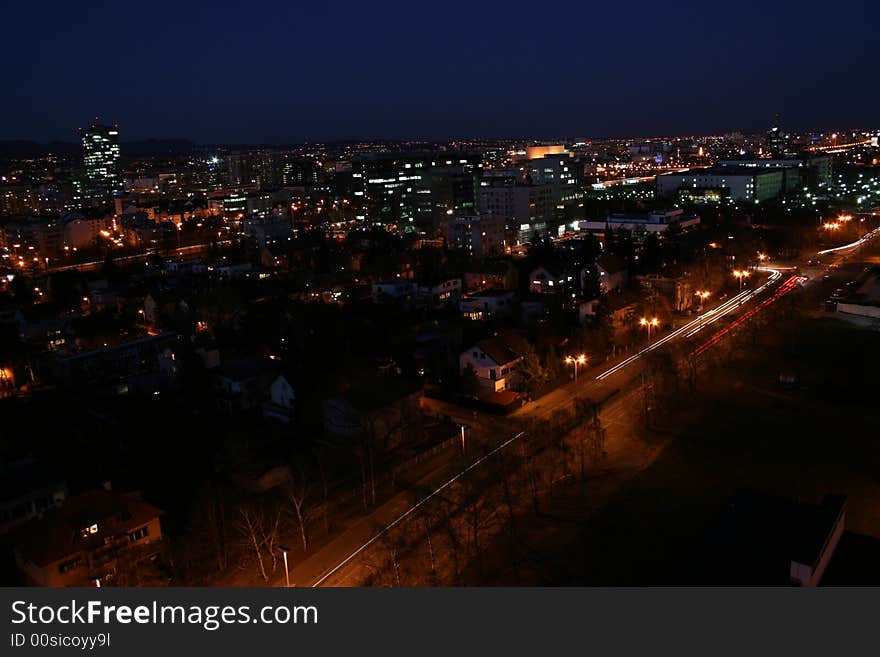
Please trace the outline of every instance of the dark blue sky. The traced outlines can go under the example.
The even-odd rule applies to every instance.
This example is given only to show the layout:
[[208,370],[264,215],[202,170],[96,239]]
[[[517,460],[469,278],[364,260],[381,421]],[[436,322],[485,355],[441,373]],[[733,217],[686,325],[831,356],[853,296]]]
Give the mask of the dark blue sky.
[[201,142],[285,142],[356,137],[577,136],[679,134],[762,129],[780,112],[785,128],[878,127],[880,96],[877,56],[880,3],[875,0],[724,2],[629,1],[529,2],[487,0],[335,2],[283,0],[106,2],[67,2],[5,3],[0,36],[3,72],[0,139],[75,140],[77,128],[96,116],[119,123],[123,141],[151,137],[185,137]]

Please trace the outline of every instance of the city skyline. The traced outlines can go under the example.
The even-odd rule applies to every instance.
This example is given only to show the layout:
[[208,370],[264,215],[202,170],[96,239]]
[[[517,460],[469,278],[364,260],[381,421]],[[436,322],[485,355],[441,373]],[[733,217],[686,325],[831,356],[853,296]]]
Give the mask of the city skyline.
[[[13,6],[2,50],[9,94],[0,113],[0,586],[132,588],[495,587],[872,586],[880,581],[880,455],[880,130],[873,50],[880,7],[863,3],[617,4],[413,3],[169,3]],[[25,627],[11,633],[13,648],[26,645]]]
[[785,118],[778,115],[769,116],[766,123],[749,130],[733,127],[728,130],[709,132],[604,134],[571,133],[567,134],[495,135],[490,134],[474,135],[454,135],[446,137],[432,137],[416,135],[393,137],[366,135],[321,139],[262,141],[244,141],[196,140],[184,135],[128,135],[125,126],[116,121],[100,116],[95,116],[81,127],[73,128],[72,135],[65,138],[42,140],[25,137],[15,138],[0,138],[0,150],[5,145],[12,146],[30,144],[43,147],[63,145],[73,154],[78,154],[81,148],[81,132],[91,124],[110,125],[119,131],[119,142],[123,147],[127,144],[172,143],[176,142],[201,147],[234,148],[292,148],[312,145],[348,145],[376,143],[405,145],[423,143],[427,146],[446,143],[473,142],[528,144],[583,143],[610,141],[643,140],[678,140],[701,139],[743,135],[752,137],[768,134],[775,128],[779,128],[782,134],[793,137],[818,139],[838,134],[871,134],[879,131],[875,125],[856,126],[830,125],[798,130],[790,129],[786,124]]
[[[114,12],[56,4],[49,13],[24,6],[9,8],[10,23],[22,26],[4,42],[4,60],[17,63],[6,70],[12,101],[0,109],[1,139],[68,140],[94,116],[126,126],[129,139],[186,138],[201,143],[286,143],[355,139],[514,137],[533,133],[607,136],[701,134],[762,130],[777,113],[784,117],[787,130],[800,131],[834,125],[869,128],[879,91],[872,87],[871,26],[877,22],[878,7],[854,2],[845,21],[829,23],[826,6],[817,2],[750,7],[733,14],[712,6],[695,10],[638,3],[617,7],[561,7],[543,13],[541,26],[530,30],[532,15],[526,4],[447,5],[445,14],[393,2],[366,10],[350,3],[290,8],[275,2],[261,2],[243,17],[228,3],[179,7],[160,5],[150,15],[128,7]],[[71,51],[63,35],[91,33],[108,35]],[[858,102],[848,95],[857,88]]]

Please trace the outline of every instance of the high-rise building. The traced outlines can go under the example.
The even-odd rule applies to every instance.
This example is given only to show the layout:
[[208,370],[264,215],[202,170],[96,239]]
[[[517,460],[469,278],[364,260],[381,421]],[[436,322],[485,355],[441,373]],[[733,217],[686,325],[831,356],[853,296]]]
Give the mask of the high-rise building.
[[312,159],[304,157],[298,157],[286,154],[282,157],[281,170],[281,181],[284,186],[292,186],[303,187],[314,186],[318,184],[320,180],[319,169],[317,162]]
[[395,225],[402,230],[432,233],[442,228],[442,217],[450,211],[473,212],[476,204],[475,195],[477,176],[483,164],[480,153],[428,152],[424,153],[384,154],[364,157],[353,162],[352,180],[354,194],[362,210],[358,218],[374,224]]
[[233,185],[263,189],[269,189],[279,187],[282,182],[282,169],[279,154],[271,150],[251,150],[247,151],[234,151],[227,156],[228,182]]
[[102,197],[121,194],[123,187],[120,166],[120,151],[117,127],[98,124],[92,124],[88,127],[80,130],[83,148],[83,159],[85,179],[82,191],[82,195],[87,198]]
[[449,216],[472,215],[477,211],[479,188],[478,166],[466,163],[452,166],[437,166],[426,169],[415,185],[414,225],[424,234],[433,235],[442,231],[445,221]]
[[447,243],[450,247],[462,249],[477,258],[503,254],[505,249],[506,222],[504,218],[486,214],[447,216],[443,226]]
[[555,212],[555,218],[560,224],[583,217],[584,199],[582,174],[582,166],[579,160],[575,159],[570,152],[549,154],[528,161],[526,168],[533,184],[550,186]]
[[548,225],[554,218],[553,190],[550,185],[531,184],[508,177],[483,178],[480,189],[480,212],[502,217],[507,221],[508,226],[516,230],[516,244],[524,244],[530,242],[537,233],[547,233]]
[[788,151],[788,136],[781,129],[779,123],[779,116],[777,113],[774,124],[768,131],[766,137],[766,149],[767,153],[773,156],[784,156]]

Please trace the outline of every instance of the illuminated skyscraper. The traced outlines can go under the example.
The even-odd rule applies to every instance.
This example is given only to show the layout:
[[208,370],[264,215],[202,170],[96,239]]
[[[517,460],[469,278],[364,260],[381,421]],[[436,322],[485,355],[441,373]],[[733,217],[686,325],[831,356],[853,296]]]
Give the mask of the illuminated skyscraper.
[[84,192],[86,196],[99,197],[121,194],[122,190],[122,178],[120,168],[120,152],[117,126],[93,124],[88,127],[80,130],[82,141],[84,157],[85,187]]

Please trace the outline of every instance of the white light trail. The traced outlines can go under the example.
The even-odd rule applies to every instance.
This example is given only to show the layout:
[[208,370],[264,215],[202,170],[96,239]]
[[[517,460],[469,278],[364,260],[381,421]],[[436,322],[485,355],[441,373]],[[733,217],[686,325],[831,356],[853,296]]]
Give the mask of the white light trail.
[[818,252],[819,255],[823,255],[850,249],[857,248],[880,234],[880,228],[876,228],[866,234],[861,238],[851,243],[841,246],[823,250]]
[[387,532],[404,520],[431,499],[489,458],[523,436],[526,432],[520,432],[499,445],[464,469],[411,507],[393,521],[384,527],[365,543],[315,582],[311,587],[318,587],[344,566],[355,558]]
[[704,327],[711,324],[737,308],[750,299],[761,292],[778,279],[782,275],[780,271],[774,268],[766,267],[760,267],[756,270],[770,273],[768,280],[758,287],[752,290],[745,290],[728,300],[645,347],[636,353],[596,376],[596,380],[602,380],[619,371],[645,354],[682,335],[689,337],[693,336]]

